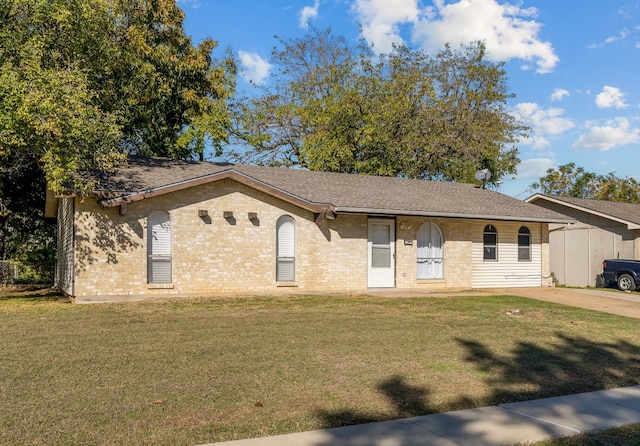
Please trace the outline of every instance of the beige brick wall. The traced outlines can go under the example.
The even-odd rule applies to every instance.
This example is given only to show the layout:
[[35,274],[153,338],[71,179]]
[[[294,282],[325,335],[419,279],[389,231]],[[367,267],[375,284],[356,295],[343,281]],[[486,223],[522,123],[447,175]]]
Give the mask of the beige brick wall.
[[[360,291],[366,289],[367,216],[340,216],[323,224],[316,224],[312,213],[230,180],[220,182],[203,185],[178,193],[172,193],[129,204],[125,215],[120,215],[118,208],[102,210],[95,200],[77,200],[75,218],[76,223],[75,250],[76,269],[75,294],[79,299],[106,296],[156,296],[239,293],[273,293],[311,291]],[[172,285],[147,285],[147,214],[158,210],[169,212],[172,226]],[[276,221],[283,215],[291,215],[296,221],[296,280],[292,283],[278,284],[275,277]],[[198,210],[206,210],[211,220],[206,221],[198,216]],[[251,221],[248,217],[249,212],[257,213],[258,221]],[[224,211],[232,211],[234,219],[224,219]]]
[[[125,215],[120,215],[118,208],[102,210],[95,200],[75,200],[75,263],[74,288],[77,301],[122,300],[152,297],[221,294],[268,294],[298,292],[358,292],[367,290],[367,243],[368,217],[364,215],[338,215],[337,219],[320,224],[315,222],[313,214],[300,208],[231,180],[224,180],[128,204]],[[398,217],[396,221],[396,287],[408,289],[471,289],[472,238],[469,220],[436,218]],[[169,212],[172,226],[172,283],[168,285],[147,284],[147,215],[158,210]],[[421,224],[430,221],[436,223],[444,235],[444,279],[416,280],[416,235]],[[296,243],[296,282],[276,283],[276,222],[282,215],[289,215],[295,219]],[[206,210],[210,219],[199,218],[198,210]],[[248,217],[249,212],[258,214],[258,221],[251,221]],[[224,219],[224,211],[232,212],[234,219]],[[548,259],[548,241],[545,245]]]

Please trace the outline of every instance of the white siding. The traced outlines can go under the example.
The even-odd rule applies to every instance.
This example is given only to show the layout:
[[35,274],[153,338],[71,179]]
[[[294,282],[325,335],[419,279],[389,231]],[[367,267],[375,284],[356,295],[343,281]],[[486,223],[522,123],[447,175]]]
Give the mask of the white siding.
[[68,295],[73,295],[74,265],[74,232],[73,219],[74,207],[72,198],[64,198],[59,200],[57,220],[58,220],[57,231],[57,254],[56,265],[55,286]]
[[[542,281],[541,252],[541,223],[498,222],[488,221],[472,222],[472,287],[477,288],[541,286]],[[483,232],[486,224],[491,224],[497,229],[498,237],[498,246],[497,261],[483,261]],[[525,226],[531,231],[531,261],[518,261],[518,232],[521,226]]]

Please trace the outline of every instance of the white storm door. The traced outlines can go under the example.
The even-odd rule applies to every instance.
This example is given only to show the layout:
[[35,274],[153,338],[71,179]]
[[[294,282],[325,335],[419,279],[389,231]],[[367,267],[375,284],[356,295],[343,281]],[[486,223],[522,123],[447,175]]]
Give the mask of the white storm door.
[[385,219],[369,219],[368,224],[368,287],[374,288],[383,287],[395,287],[395,220]]

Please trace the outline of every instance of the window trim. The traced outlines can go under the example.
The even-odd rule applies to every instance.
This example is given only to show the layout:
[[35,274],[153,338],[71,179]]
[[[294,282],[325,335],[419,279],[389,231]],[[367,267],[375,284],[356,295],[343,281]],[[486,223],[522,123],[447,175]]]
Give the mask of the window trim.
[[[532,262],[532,236],[531,232],[528,227],[523,225],[519,229],[517,237],[517,251],[518,249],[517,256],[519,262]],[[526,248],[528,256],[527,258],[521,258],[521,249],[523,249]],[[522,236],[527,238],[527,245],[521,245],[520,237]]]
[[[498,232],[494,225],[489,224],[484,227],[483,234],[483,261],[488,262],[498,262],[498,247],[499,245]],[[487,235],[495,235],[495,244],[487,243]],[[493,257],[488,257],[488,249],[492,249],[494,254],[493,253]]]

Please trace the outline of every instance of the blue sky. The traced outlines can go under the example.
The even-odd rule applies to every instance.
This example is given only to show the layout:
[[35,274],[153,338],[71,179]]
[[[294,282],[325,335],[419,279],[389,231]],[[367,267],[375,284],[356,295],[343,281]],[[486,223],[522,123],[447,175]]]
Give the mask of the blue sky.
[[509,102],[511,112],[532,127],[531,137],[519,143],[521,163],[515,177],[505,177],[499,191],[523,199],[530,195],[528,187],[550,168],[572,162],[588,171],[604,174],[614,172],[619,176],[640,178],[638,155],[640,150],[640,0],[430,0],[177,0],[186,15],[185,29],[196,43],[208,36],[220,43],[215,55],[222,56],[222,49],[231,48],[243,65],[237,89],[251,92],[250,79],[259,84],[273,71],[270,61],[271,49],[279,43],[274,36],[289,38],[304,35],[309,25],[322,30],[330,26],[333,33],[356,41],[360,32],[380,52],[387,52],[395,41],[436,54],[448,41],[454,48],[471,41],[484,40],[491,60],[505,61],[509,88],[517,97]]

